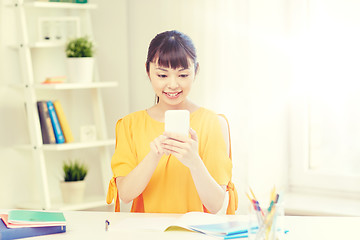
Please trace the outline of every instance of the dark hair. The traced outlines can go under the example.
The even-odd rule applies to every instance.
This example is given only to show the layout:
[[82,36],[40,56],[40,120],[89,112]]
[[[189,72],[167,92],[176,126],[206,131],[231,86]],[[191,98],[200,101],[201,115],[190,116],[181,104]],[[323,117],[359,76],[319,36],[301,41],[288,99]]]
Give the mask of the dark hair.
[[170,67],[173,69],[180,68],[178,67],[188,68],[189,62],[189,58],[193,61],[196,73],[197,71],[198,65],[197,61],[196,50],[192,41],[188,36],[178,31],[174,30],[160,33],[155,36],[149,45],[147,58],[146,65],[146,70],[149,74],[149,67],[150,63],[157,59],[157,63],[161,66]]

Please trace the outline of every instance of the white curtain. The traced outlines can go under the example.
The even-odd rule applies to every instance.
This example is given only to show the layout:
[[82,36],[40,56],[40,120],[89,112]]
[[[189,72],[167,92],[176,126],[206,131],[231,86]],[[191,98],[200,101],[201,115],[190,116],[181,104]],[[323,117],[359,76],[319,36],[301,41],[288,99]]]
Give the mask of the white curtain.
[[144,64],[148,45],[151,39],[158,33],[166,30],[177,29],[189,35],[193,40],[197,48],[200,65],[200,72],[190,96],[194,101],[219,113],[223,113],[230,119],[234,167],[234,181],[238,188],[240,200],[240,209],[244,209],[248,202],[244,194],[250,184],[257,193],[270,191],[273,185],[283,187],[285,181],[287,148],[286,143],[287,132],[286,117],[286,94],[288,83],[289,62],[287,58],[286,19],[286,6],[284,1],[248,0],[187,0],[179,1],[157,0],[148,1],[132,0],[127,2],[128,6],[128,29],[130,77],[130,110],[134,111],[148,107],[153,103],[154,95],[145,73]]
[[347,0],[343,1],[335,0],[330,1],[320,0],[309,0],[308,5],[308,13],[306,17],[306,27],[301,36],[302,43],[298,42],[302,47],[303,51],[298,54],[298,66],[302,66],[302,69],[298,68],[294,71],[300,76],[297,80],[303,95],[308,96],[309,110],[309,139],[310,143],[309,160],[309,168],[319,172],[343,175],[360,175],[360,110],[359,106],[360,100],[359,68],[360,62],[360,49],[359,45],[360,39],[359,31],[360,27],[360,2],[355,0]]

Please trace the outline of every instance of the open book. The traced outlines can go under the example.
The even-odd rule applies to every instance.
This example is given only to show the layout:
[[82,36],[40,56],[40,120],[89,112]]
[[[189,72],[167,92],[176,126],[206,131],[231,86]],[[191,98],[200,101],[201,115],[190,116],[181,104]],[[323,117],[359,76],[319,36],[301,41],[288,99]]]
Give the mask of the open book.
[[[130,217],[123,220],[110,227],[110,231],[119,231],[123,230],[127,231],[132,230],[150,230],[167,231],[184,229],[224,239],[243,238],[248,236],[248,232],[249,226],[247,221],[235,220],[229,220],[226,216],[210,214],[201,212],[190,212],[178,217],[170,217],[163,215],[156,217],[132,218]],[[252,228],[255,232],[257,227]]]

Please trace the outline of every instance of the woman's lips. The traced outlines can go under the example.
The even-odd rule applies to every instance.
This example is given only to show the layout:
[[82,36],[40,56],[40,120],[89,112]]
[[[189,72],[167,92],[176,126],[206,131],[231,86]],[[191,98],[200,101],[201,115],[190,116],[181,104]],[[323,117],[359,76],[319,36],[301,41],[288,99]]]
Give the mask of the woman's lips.
[[175,99],[175,98],[179,97],[179,95],[183,92],[181,91],[179,92],[163,92],[167,97],[171,99]]

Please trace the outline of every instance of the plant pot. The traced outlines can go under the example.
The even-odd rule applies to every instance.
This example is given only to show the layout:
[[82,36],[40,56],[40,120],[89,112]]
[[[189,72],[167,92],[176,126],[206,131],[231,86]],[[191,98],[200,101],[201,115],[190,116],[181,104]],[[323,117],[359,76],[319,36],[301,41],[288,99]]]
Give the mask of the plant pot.
[[85,188],[85,181],[72,181],[70,182],[61,182],[60,184],[63,200],[64,203],[70,204],[74,204],[83,202],[84,198]]
[[90,57],[82,57],[80,58],[67,58],[67,73],[68,81],[71,82],[92,82],[93,80],[94,58]]

